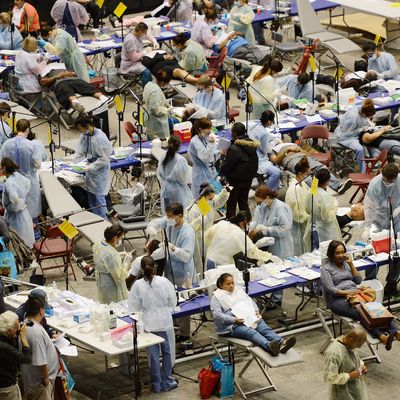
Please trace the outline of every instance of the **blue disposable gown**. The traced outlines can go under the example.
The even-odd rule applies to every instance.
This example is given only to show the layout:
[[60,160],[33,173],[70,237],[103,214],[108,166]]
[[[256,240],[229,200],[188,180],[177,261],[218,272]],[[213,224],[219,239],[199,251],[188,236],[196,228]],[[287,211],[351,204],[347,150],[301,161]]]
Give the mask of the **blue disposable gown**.
[[125,281],[127,274],[119,253],[116,249],[105,241],[101,241],[93,245],[93,258],[96,269],[96,282],[99,302],[103,304],[108,304],[112,302],[119,302],[127,299],[127,289]]
[[262,125],[260,121],[253,121],[249,123],[248,135],[251,139],[260,143],[260,145],[257,149],[258,163],[258,173],[262,174],[266,173],[267,168],[272,165],[268,155],[270,137],[267,132],[266,128]]
[[35,241],[32,219],[27,209],[26,202],[31,184],[30,180],[26,178],[17,172],[15,172],[9,176],[6,181],[2,196],[2,203],[5,209],[5,218],[10,227],[13,228],[24,241],[29,248],[32,248]]
[[255,44],[255,37],[252,25],[252,22],[255,16],[251,6],[247,5],[244,5],[239,7],[235,6],[231,8],[230,15],[229,28],[230,30],[243,33],[245,38],[249,44]]
[[38,139],[35,139],[31,141],[34,151],[35,156],[43,162],[47,160],[47,156],[45,147],[42,141]]
[[340,118],[340,122],[335,132],[339,140],[354,138],[358,139],[360,134],[368,129],[369,125],[368,119],[364,117],[356,107],[354,107],[349,110]]
[[13,33],[12,37],[13,39],[13,43],[11,43],[11,31],[10,26],[2,25],[0,25],[0,49],[4,50],[8,50],[13,49],[13,50],[20,49],[22,44],[23,39],[21,34],[19,30],[16,28]]
[[193,196],[191,191],[188,186],[192,180],[190,168],[186,159],[178,153],[175,154],[174,158],[170,160],[165,167],[162,164],[166,154],[164,152],[159,161],[157,171],[157,176],[161,186],[160,192],[162,212],[164,215],[166,205],[170,203],[181,203],[185,209],[193,200]]
[[263,225],[269,229],[263,231],[264,235],[272,237],[275,239],[275,243],[267,249],[274,255],[283,259],[294,255],[294,249],[293,240],[291,235],[292,221],[292,212],[289,206],[285,203],[277,199],[274,199],[270,209],[264,202],[260,205],[256,206],[253,219],[250,226],[251,228],[255,228],[259,225]]
[[306,98],[309,102],[313,102],[312,93],[312,83],[311,81],[304,85],[299,84],[297,81],[297,75],[292,75],[290,74],[285,77],[276,79],[278,83],[282,88],[286,86],[288,95],[292,99],[297,99]]
[[192,280],[194,276],[194,262],[193,258],[195,246],[195,233],[192,227],[186,223],[179,227],[172,227],[168,225],[167,217],[151,220],[148,225],[148,230],[154,230],[165,229],[165,230],[169,243],[174,245],[176,247],[175,251],[170,251],[171,266],[173,273],[173,280],[169,266],[165,266],[165,276],[172,282],[179,287],[181,287],[186,279]]
[[89,77],[85,58],[72,35],[62,29],[58,29],[53,43],[48,43],[44,48],[50,53],[59,56],[62,63],[65,63],[66,69],[70,71],[74,71],[80,79],[84,80],[89,82]]
[[147,112],[144,112],[144,124],[146,128],[146,132],[149,139],[153,139],[157,138],[164,139],[169,135],[168,112],[168,104],[164,94],[158,84],[153,82],[148,82],[145,86],[143,92],[143,101]]
[[170,281],[164,277],[154,276],[150,284],[144,279],[136,280],[131,289],[128,296],[128,310],[130,313],[137,312],[143,312],[142,316],[145,332],[159,332],[165,331],[167,334],[171,355],[172,366],[175,361],[175,340],[171,308],[175,307],[177,303],[176,293],[174,288]]
[[12,130],[8,124],[5,121],[4,122],[0,116],[0,149],[6,140],[12,137]]
[[24,176],[30,180],[31,184],[28,196],[27,197],[27,204],[28,210],[32,218],[37,218],[41,212],[41,195],[40,186],[37,174],[37,170],[40,169],[42,159],[40,154],[35,153],[32,143],[24,137],[20,136],[16,136],[16,137],[6,140],[1,149],[1,158],[9,158],[19,166],[19,172]]
[[207,140],[205,140],[197,135],[191,139],[188,149],[188,154],[192,162],[192,189],[193,197],[196,198],[199,194],[201,183],[211,183],[218,174],[214,165],[216,160],[215,157],[216,147],[215,143],[211,143]]
[[379,57],[373,57],[368,59],[368,70],[372,70],[378,73],[380,78],[387,79],[399,79],[398,66],[395,57],[391,53],[385,52],[380,52]]
[[193,99],[193,103],[202,107],[208,110],[207,115],[208,119],[225,119],[226,115],[226,102],[225,95],[220,88],[213,88],[212,92],[208,93],[204,91],[199,91]]
[[80,161],[87,158],[87,166],[88,168],[85,173],[85,178],[86,190],[91,193],[98,195],[104,195],[108,194],[110,186],[110,157],[113,150],[112,145],[103,131],[94,127],[94,133],[91,135],[86,133],[81,135],[79,145],[74,156],[74,162]]
[[393,187],[387,187],[383,182],[381,174],[372,179],[368,187],[364,201],[365,211],[365,220],[367,226],[375,225],[378,231],[385,229],[388,229],[389,225],[388,216],[388,198],[390,197],[392,204],[394,219],[394,227],[396,232],[400,232],[400,215],[399,211],[400,203],[400,177],[397,178]]

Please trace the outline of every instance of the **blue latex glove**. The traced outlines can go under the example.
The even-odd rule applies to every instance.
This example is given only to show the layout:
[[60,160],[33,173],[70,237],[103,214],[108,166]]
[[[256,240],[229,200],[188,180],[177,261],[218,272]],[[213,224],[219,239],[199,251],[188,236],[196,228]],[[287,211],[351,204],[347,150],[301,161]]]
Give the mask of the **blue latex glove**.
[[49,43],[47,42],[43,39],[42,38],[38,38],[37,41],[39,46],[43,48]]

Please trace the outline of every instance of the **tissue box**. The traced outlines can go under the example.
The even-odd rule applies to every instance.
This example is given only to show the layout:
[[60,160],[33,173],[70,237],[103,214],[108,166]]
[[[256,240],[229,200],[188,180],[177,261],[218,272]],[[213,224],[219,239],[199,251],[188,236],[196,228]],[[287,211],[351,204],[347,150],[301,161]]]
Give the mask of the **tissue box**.
[[88,322],[90,319],[90,313],[78,313],[73,315],[73,321],[74,321],[80,324],[83,323]]
[[76,301],[70,298],[64,298],[59,300],[60,305],[68,310],[75,310],[79,308],[80,306]]

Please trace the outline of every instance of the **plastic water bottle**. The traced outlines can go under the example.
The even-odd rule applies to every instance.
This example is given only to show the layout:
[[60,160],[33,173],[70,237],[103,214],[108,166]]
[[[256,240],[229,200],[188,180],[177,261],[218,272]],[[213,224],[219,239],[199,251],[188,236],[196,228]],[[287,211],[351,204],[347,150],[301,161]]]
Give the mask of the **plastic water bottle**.
[[54,280],[52,283],[52,289],[55,294],[58,290],[57,284]]
[[117,326],[117,320],[116,316],[113,311],[114,310],[110,310],[109,315],[109,320],[108,318],[109,326],[109,330],[115,329]]

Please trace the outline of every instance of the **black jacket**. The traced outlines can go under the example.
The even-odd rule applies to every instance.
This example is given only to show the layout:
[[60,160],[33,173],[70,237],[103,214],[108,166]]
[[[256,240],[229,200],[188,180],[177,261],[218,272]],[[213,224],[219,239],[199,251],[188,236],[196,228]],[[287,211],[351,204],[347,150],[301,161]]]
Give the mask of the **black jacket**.
[[232,145],[228,148],[225,160],[221,163],[220,174],[221,176],[225,176],[230,184],[233,185],[242,183],[251,182],[257,174],[258,166],[257,148],[260,146],[259,142],[254,141],[247,136],[241,136],[232,141]]

